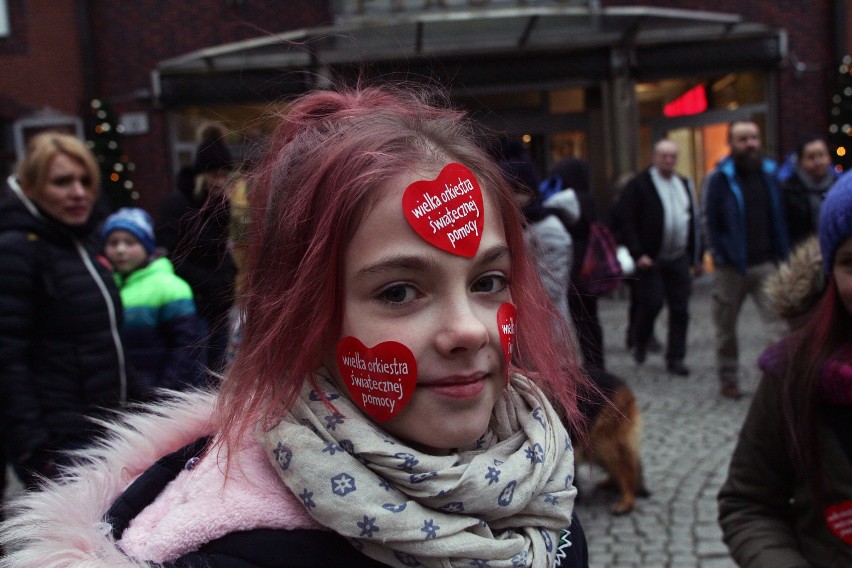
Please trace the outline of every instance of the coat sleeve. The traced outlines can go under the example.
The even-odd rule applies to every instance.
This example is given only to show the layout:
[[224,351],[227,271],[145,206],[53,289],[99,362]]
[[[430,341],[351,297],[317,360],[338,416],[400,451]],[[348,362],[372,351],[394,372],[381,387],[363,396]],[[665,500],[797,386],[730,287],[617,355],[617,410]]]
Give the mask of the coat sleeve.
[[690,228],[690,241],[691,246],[690,253],[691,253],[690,264],[696,267],[702,266],[706,243],[706,239],[704,235],[704,229],[702,207],[697,195],[694,184],[690,178],[684,178],[684,183],[689,195],[691,209]]
[[530,245],[535,254],[539,276],[550,299],[556,306],[565,321],[569,321],[570,316],[567,303],[567,295],[570,284],[573,259],[573,242],[570,235],[564,228],[561,222],[553,218],[546,218],[544,221],[537,223],[529,236]]
[[791,499],[794,493],[795,469],[789,457],[780,412],[780,394],[776,379],[766,374],[760,383],[739,436],[738,442],[733,454],[727,479],[718,494],[719,518],[724,540],[737,564],[743,568],[802,568],[810,566],[799,550],[791,521]]
[[707,177],[702,192],[702,196],[700,205],[701,225],[707,248],[716,258],[714,241],[717,240],[719,232],[719,219],[720,215],[719,206],[719,194],[722,189],[721,184],[725,183],[723,173],[716,171]]
[[3,402],[3,420],[7,426],[3,436],[9,449],[11,459],[18,463],[25,463],[38,449],[47,445],[49,441],[48,431],[41,425],[41,405],[31,375],[31,363],[37,331],[34,324],[37,320],[38,283],[36,246],[22,233],[6,232],[0,238],[0,257],[5,275],[0,280],[0,367],[0,398]]
[[168,356],[157,379],[157,387],[181,389],[192,384],[197,374],[196,366],[202,363],[203,348],[200,322],[196,312],[192,291],[186,282],[176,277],[174,284],[165,288],[167,294],[160,308],[158,331],[165,340],[168,351]]
[[635,176],[626,186],[613,210],[613,219],[616,225],[620,243],[626,246],[634,260],[637,260],[646,253],[639,236],[639,230],[636,220],[641,214],[641,205],[638,198],[639,186],[639,176]]

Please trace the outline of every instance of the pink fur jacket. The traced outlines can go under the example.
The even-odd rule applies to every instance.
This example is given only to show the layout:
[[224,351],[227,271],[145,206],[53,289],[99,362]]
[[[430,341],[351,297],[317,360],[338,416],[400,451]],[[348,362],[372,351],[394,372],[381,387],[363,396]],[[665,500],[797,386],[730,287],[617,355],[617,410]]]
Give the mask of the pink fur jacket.
[[175,559],[207,542],[232,532],[260,528],[291,529],[322,529],[308,515],[297,498],[285,488],[253,436],[247,436],[225,478],[224,472],[228,457],[224,452],[209,452],[194,468],[183,470],[150,505],[132,521],[118,542],[111,537],[111,526],[104,521],[104,515],[129,484],[160,458],[212,432],[210,416],[216,396],[208,392],[175,393],[168,399],[141,408],[105,425],[109,435],[99,446],[78,452],[87,462],[70,468],[61,480],[45,482],[44,489],[24,494],[10,502],[6,521],[0,530],[0,539],[8,554],[0,562],[0,568],[66,568],[74,565],[92,568],[144,567]]

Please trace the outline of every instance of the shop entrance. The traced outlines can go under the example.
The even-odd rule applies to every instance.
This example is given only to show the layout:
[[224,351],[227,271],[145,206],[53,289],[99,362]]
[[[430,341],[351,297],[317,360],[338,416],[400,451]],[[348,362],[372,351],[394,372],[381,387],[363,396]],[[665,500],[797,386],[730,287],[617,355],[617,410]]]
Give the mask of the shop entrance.
[[[714,78],[678,79],[639,84],[636,88],[640,119],[640,155],[638,163],[640,170],[650,164],[653,144],[663,138],[672,139],[679,147],[678,171],[694,181],[699,192],[704,178],[712,171],[716,163],[730,152],[727,141],[728,125],[733,120],[754,120],[760,126],[764,142],[764,150],[771,156],[775,150],[775,133],[767,130],[769,109],[766,93],[770,90],[768,76],[758,73],[743,73]],[[706,103],[698,113],[687,106],[678,108],[676,104],[684,94],[689,92],[700,87]]]

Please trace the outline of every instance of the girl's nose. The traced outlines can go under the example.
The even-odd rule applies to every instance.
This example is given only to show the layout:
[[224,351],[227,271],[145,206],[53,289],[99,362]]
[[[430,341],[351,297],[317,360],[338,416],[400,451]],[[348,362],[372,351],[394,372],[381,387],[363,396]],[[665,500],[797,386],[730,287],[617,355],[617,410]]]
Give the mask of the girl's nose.
[[[437,350],[446,356],[477,351],[488,343],[489,339],[488,326],[476,312],[473,305],[467,300],[455,302],[442,312],[442,320],[436,339]],[[492,323],[496,326],[496,319]]]

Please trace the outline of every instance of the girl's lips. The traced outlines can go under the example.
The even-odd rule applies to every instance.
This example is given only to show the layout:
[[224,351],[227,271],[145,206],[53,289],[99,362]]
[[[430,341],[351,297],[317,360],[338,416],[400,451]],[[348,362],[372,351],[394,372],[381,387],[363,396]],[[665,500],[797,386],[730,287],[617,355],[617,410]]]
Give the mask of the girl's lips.
[[438,395],[454,398],[472,398],[477,396],[484,390],[486,381],[486,375],[481,375],[474,377],[460,377],[448,379],[444,379],[433,383],[421,384],[416,385],[419,388],[424,388]]

